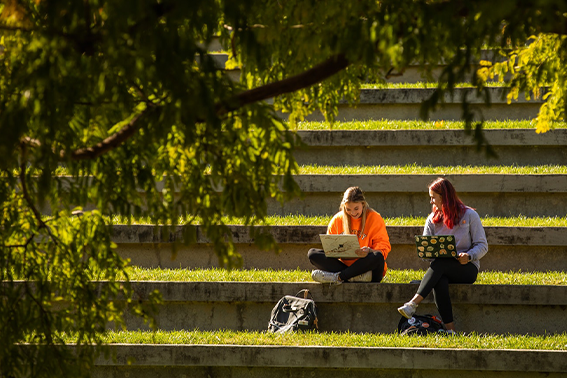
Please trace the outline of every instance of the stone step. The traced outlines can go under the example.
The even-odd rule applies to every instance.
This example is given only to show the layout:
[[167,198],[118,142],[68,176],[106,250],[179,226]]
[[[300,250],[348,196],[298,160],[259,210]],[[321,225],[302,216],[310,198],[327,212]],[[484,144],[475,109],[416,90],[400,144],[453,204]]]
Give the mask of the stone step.
[[[567,271],[567,227],[485,227],[490,252],[481,260],[481,270],[488,271]],[[209,268],[218,266],[218,259],[205,236],[197,229],[197,243],[191,246],[178,243],[173,252],[173,242],[182,240],[182,227],[166,231],[161,227],[146,225],[115,225],[113,229],[113,242],[118,245],[118,252],[122,257],[130,259],[133,265],[150,268]],[[243,269],[296,269],[309,270],[313,268],[307,258],[307,251],[311,248],[321,248],[319,234],[326,233],[326,226],[272,226],[270,231],[282,249],[279,255],[269,251],[261,251],[254,245],[247,226],[230,226],[237,250],[243,257]],[[422,234],[423,226],[387,226],[392,249],[386,262],[391,269],[426,269],[428,264],[417,258],[413,236]]]
[[[489,87],[484,90],[489,94],[491,105],[487,105],[482,97],[478,96],[473,88],[455,88],[453,95],[447,93],[442,98],[443,105],[429,116],[429,120],[458,120],[462,119],[461,101],[466,97],[476,115],[475,119],[496,120],[524,120],[536,118],[543,101],[540,97],[527,100],[522,93],[508,105],[506,97],[507,89],[499,87]],[[404,120],[416,120],[421,119],[420,114],[421,103],[429,98],[435,90],[430,88],[396,88],[394,89],[361,89],[360,103],[354,107],[344,102],[339,107],[339,113],[335,120],[342,121],[368,120],[379,119]],[[313,113],[305,119],[311,121],[323,121],[324,117],[319,113]],[[281,114],[283,118],[286,114]]]
[[[417,216],[427,216],[431,210],[427,188],[429,184],[439,177],[445,177],[452,182],[464,203],[475,208],[480,216],[508,217],[515,216],[540,217],[567,216],[567,174],[441,174],[437,174],[298,174],[293,177],[302,192],[301,196],[292,199],[283,204],[273,199],[266,200],[268,215],[282,215],[299,214],[309,216],[322,216],[336,214],[344,192],[350,186],[359,186],[365,193],[366,198],[370,205],[384,217]],[[163,190],[164,182],[157,182],[156,190]],[[47,214],[49,209],[41,209]]]
[[441,175],[452,182],[464,203],[476,208],[481,217],[488,216],[505,217],[522,215],[530,217],[543,216],[565,216],[567,212],[567,175],[557,174],[536,174],[530,175],[510,174],[359,174],[336,175],[332,174],[306,174],[294,176],[303,193],[303,198],[295,198],[283,205],[275,201],[268,201],[268,213],[275,215],[302,214],[311,216],[320,215],[331,215],[337,212],[345,189],[351,186],[361,186],[370,205],[385,217],[412,216],[426,216],[430,213],[431,207],[427,190],[429,184]]
[[292,377],[337,378],[347,376],[365,378],[381,376],[438,378],[455,377],[497,378],[518,377],[546,377],[553,378],[564,377],[567,366],[566,351],[532,350],[512,350],[417,348],[299,346],[259,345],[250,346],[238,345],[142,345],[120,344],[109,347],[116,358],[100,356],[93,371],[93,378],[122,377],[137,378],[164,377],[260,377],[285,378]]
[[[394,332],[401,317],[396,308],[415,295],[417,284],[362,283],[349,283],[334,285],[314,283],[256,282],[134,282],[133,289],[142,301],[155,290],[162,292],[163,300],[156,318],[160,330],[218,330],[223,329],[257,331],[266,330],[272,309],[283,295],[294,295],[302,289],[309,289],[318,307],[319,330],[327,332],[371,332],[390,333]],[[543,334],[567,332],[567,305],[567,286],[503,285],[471,285],[453,284],[450,288],[455,321],[460,331],[467,332],[506,334]],[[418,308],[418,314],[438,314],[430,294]],[[148,328],[139,318],[126,316],[127,328],[131,330]]]
[[302,130],[297,132],[306,147],[297,150],[294,155],[299,164],[310,165],[349,166],[354,165],[403,165],[414,164],[426,166],[477,165],[517,165],[521,166],[544,165],[567,165],[567,129],[558,129],[545,133],[537,134],[534,129],[486,129],[484,135],[497,154],[497,158],[489,157],[483,152],[477,150],[476,142],[462,130]]
[[[302,194],[282,204],[274,199],[266,200],[268,215],[286,216],[292,214],[301,214],[307,216],[324,216],[336,214],[344,192],[350,186],[358,186],[364,191],[368,203],[384,217],[419,216],[427,216],[431,210],[427,188],[429,184],[439,177],[445,177],[452,182],[464,203],[475,208],[481,217],[491,216],[498,217],[513,217],[517,216],[542,217],[567,216],[567,174],[482,174],[445,174],[441,171],[437,174],[301,174],[293,176]],[[162,191],[164,183],[157,181],[156,189]],[[63,188],[71,178],[61,177]],[[43,213],[49,214],[50,210],[47,206],[41,209]],[[143,190],[139,189],[140,194],[143,195]]]

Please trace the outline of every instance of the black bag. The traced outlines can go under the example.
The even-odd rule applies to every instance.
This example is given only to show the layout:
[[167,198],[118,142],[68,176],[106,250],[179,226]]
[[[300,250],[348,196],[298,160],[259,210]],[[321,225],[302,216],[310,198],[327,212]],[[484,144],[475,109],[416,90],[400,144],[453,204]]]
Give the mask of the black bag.
[[442,321],[436,317],[428,314],[429,315],[414,315],[409,319],[402,317],[399,322],[398,327],[398,332],[403,335],[424,335],[432,333],[441,333],[447,331]]
[[[282,297],[272,310],[268,328],[268,332],[278,333],[282,333],[299,330],[303,331],[317,329],[317,307],[309,290],[305,289],[298,292],[295,296],[287,295]],[[303,298],[299,297],[303,292]],[[306,297],[311,296],[311,299]]]

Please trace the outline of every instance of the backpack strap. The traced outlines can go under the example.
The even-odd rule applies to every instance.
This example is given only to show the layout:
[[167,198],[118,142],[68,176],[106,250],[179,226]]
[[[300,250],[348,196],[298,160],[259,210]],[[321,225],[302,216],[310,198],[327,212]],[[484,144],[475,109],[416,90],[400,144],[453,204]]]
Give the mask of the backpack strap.
[[310,291],[307,289],[302,289],[294,296],[299,297],[300,297],[300,294],[303,293],[303,297],[304,299],[308,299],[308,296],[312,297],[310,299],[314,300],[312,295]]

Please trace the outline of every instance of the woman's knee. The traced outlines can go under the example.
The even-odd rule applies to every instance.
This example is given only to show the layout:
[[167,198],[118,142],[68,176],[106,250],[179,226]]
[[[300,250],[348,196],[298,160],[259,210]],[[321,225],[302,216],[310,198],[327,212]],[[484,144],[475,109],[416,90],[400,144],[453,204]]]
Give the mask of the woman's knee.
[[434,259],[430,264],[430,268],[435,271],[438,272],[443,273],[450,270],[455,269],[456,265],[458,267],[460,264],[457,260],[453,259],[437,258],[439,259]]
[[321,253],[324,253],[322,249],[314,248],[312,248],[308,251],[307,256],[309,260],[311,260],[316,257],[321,255]]
[[364,259],[369,262],[374,263],[383,263],[384,261],[384,257],[381,252],[380,252],[376,251],[378,252],[369,253]]

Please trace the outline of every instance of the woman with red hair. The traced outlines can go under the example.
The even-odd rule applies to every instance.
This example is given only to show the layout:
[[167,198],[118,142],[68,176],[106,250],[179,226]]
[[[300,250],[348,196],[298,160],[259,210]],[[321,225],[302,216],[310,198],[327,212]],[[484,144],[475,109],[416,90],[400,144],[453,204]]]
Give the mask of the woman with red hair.
[[438,258],[431,261],[430,266],[424,276],[414,297],[397,310],[405,317],[411,318],[420,302],[433,290],[435,303],[443,321],[449,333],[454,333],[455,328],[449,290],[449,283],[471,284],[475,282],[480,267],[479,260],[488,252],[488,246],[484,230],[479,216],[475,210],[463,204],[457,195],[453,186],[447,179],[439,178],[429,185],[430,202],[433,210],[426,220],[423,235],[454,235],[458,254],[457,259]]

